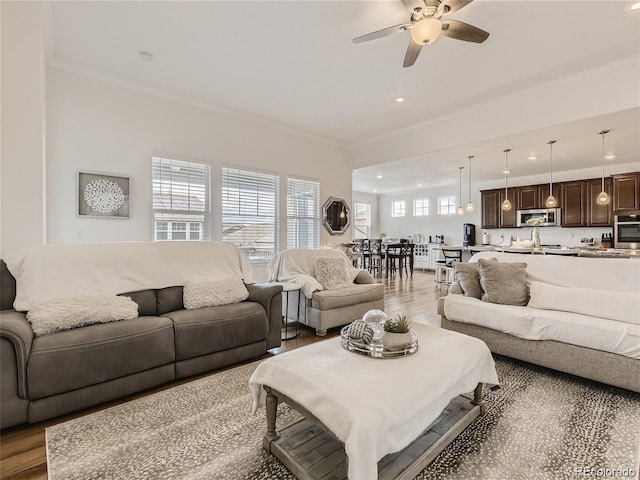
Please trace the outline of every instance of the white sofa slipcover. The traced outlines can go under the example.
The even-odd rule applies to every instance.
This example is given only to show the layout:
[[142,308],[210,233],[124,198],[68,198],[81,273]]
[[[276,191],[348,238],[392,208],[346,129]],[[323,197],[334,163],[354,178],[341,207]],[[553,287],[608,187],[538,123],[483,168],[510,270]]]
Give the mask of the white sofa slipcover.
[[[491,304],[469,297],[460,298],[462,291],[458,283],[454,283],[447,296],[439,300],[438,311],[442,317],[442,327],[475,336],[485,341],[492,352],[505,355],[605,383],[640,392],[640,327],[637,320],[638,311],[620,312],[609,317],[625,318],[633,321],[627,322],[566,311]],[[636,259],[614,259],[503,254],[495,252],[481,252],[471,258],[470,263],[482,258],[496,258],[501,262],[527,262],[527,281],[565,287],[568,294],[573,290],[582,292],[586,289],[616,292],[626,292],[627,296],[640,296],[640,261]],[[620,302],[620,308],[633,308],[638,299],[634,297],[632,302]]]

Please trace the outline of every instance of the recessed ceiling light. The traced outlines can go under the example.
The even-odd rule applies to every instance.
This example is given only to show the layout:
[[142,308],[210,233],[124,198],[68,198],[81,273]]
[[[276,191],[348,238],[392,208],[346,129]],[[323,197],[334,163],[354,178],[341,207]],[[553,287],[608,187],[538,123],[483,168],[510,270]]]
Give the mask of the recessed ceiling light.
[[639,1],[630,5],[629,10],[633,11],[635,10],[639,10],[640,8],[640,1]]
[[537,158],[537,157],[535,153],[531,153],[527,158],[529,160],[536,160]]
[[373,190],[373,193],[377,193],[377,190]]
[[609,154],[607,154],[604,158],[607,160],[612,160],[616,158],[615,154],[611,153]]
[[424,185],[422,183],[418,183],[417,185],[418,187],[422,187]]
[[402,96],[400,96],[395,98],[395,102],[400,103],[401,103],[405,102],[406,98]]
[[509,170],[503,170],[502,173],[504,174],[508,174],[512,172]]
[[152,61],[154,58],[153,54],[147,51],[139,51],[138,53],[141,59],[148,62]]
[[382,179],[384,177],[381,175],[376,175],[377,180],[378,179]]

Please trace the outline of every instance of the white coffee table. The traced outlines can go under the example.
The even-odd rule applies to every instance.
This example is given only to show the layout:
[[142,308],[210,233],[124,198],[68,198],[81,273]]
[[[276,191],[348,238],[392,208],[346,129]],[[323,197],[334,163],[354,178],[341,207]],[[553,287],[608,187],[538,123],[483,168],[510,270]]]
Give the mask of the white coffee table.
[[[250,379],[250,385],[254,398],[254,409],[264,402],[267,408],[267,431],[263,440],[263,447],[273,454],[301,480],[316,480],[322,478],[348,478],[352,480],[371,480],[375,478],[413,478],[484,409],[481,399],[482,383],[498,384],[494,361],[486,345],[480,340],[453,332],[425,325],[413,325],[419,339],[419,349],[414,355],[390,359],[375,359],[340,348],[340,338],[334,338],[288,352],[269,359],[260,364]],[[278,402],[285,402],[300,412],[306,418],[278,432],[276,428],[276,411]],[[458,395],[475,391],[473,400]]]

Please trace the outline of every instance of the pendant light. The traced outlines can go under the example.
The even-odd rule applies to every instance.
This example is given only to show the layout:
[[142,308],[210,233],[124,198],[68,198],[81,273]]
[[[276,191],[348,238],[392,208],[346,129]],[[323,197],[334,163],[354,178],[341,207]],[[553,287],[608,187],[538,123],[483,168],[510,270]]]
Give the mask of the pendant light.
[[461,197],[461,184],[462,180],[461,179],[463,167],[458,167],[459,169],[459,200],[458,198],[459,205],[457,209],[457,214],[459,215],[463,215],[464,213],[461,202],[462,202]]
[[507,194],[508,184],[508,172],[509,174],[508,165],[508,154],[512,149],[504,149],[505,157],[505,171],[504,169],[505,177],[505,200],[503,201],[501,206],[502,210],[509,211],[512,207],[511,203],[508,198],[508,192]]
[[598,205],[605,205],[609,204],[609,195],[605,192],[604,177],[604,173],[605,147],[604,138],[605,134],[609,133],[609,130],[604,130],[598,133],[602,136],[602,172],[601,187],[601,191],[596,200]]
[[552,154],[553,144],[556,143],[556,140],[552,140],[548,142],[550,149],[550,181],[549,186],[550,192],[545,202],[545,206],[549,208],[555,208],[557,205],[557,199],[553,196],[553,192],[552,188],[553,186],[552,177],[553,168],[552,159]]
[[473,156],[468,156],[469,164],[469,191],[468,202],[466,207],[466,211],[468,212],[472,212],[474,211],[474,207],[473,203],[471,199],[471,159],[475,157]]

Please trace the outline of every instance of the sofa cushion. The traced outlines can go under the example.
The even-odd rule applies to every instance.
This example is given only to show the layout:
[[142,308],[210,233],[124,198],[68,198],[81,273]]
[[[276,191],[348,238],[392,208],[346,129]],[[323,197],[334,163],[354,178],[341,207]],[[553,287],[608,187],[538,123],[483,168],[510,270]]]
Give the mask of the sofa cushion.
[[250,294],[241,279],[229,277],[224,279],[211,280],[192,282],[187,282],[184,287],[183,292],[183,302],[186,309],[193,309],[211,306],[217,306],[237,303],[246,300]]
[[345,287],[353,285],[347,269],[351,266],[341,257],[320,257],[316,259],[315,270],[315,277],[321,285],[324,290],[331,290]]
[[35,335],[38,336],[94,324],[119,321],[138,317],[138,306],[130,297],[111,295],[78,295],[80,296],[51,299],[33,305],[26,315],[26,319],[30,322]]
[[640,294],[636,293],[609,290],[563,287],[542,282],[532,281],[530,285],[530,300],[528,306],[534,308],[578,313],[627,323],[640,324]]
[[163,315],[169,312],[180,310],[184,308],[183,301],[183,286],[174,286],[157,290],[157,309],[158,315]]
[[384,297],[384,285],[376,283],[374,284],[355,284],[351,286],[335,290],[327,290],[316,292],[312,295],[311,303],[312,307],[321,310],[328,310],[360,304],[378,300]]
[[157,299],[156,290],[152,289],[143,290],[119,294],[122,296],[127,296],[137,303],[138,307],[138,316],[153,316],[157,315]]
[[180,310],[164,314],[174,322],[175,336],[176,360],[184,360],[265,340],[268,333],[268,320],[265,310],[260,304],[253,302],[243,302],[236,304],[208,307],[191,310]]
[[173,326],[170,319],[159,317],[139,317],[131,320],[89,326],[41,336],[34,339],[27,369],[28,395],[32,400],[100,383],[171,363],[175,360]]
[[[454,267],[455,279],[458,283],[464,295],[479,299],[481,299],[483,291],[480,282],[480,278],[478,270],[478,264],[476,263],[455,262]],[[497,261],[497,259],[486,259],[492,261]]]
[[526,263],[518,262],[503,263],[483,259],[479,259],[478,264],[478,270],[480,278],[480,283],[483,290],[482,301],[492,303],[507,305],[518,305],[523,306],[528,304],[528,289],[526,275]]

